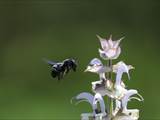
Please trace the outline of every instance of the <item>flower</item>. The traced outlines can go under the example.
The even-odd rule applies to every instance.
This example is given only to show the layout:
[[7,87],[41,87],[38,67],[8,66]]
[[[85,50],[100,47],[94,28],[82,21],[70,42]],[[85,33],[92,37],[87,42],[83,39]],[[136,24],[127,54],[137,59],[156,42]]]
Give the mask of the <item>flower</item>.
[[129,70],[134,68],[130,65],[126,65],[123,61],[121,61],[119,62],[115,65],[113,65],[113,72],[117,73],[116,74],[116,79],[114,84],[114,88],[112,92],[112,94],[116,100],[117,99],[120,100],[124,95],[127,90],[125,89],[125,85],[122,80],[122,77],[123,73],[127,73],[129,78],[130,78],[129,75],[130,77],[129,72]]
[[87,67],[87,70],[86,68],[85,72],[89,72],[98,73],[98,74],[106,71],[103,70],[106,70],[102,68],[104,68],[102,62],[97,58],[93,58],[95,59],[92,59]]
[[[114,85],[114,89],[113,93],[115,98],[113,99],[116,99],[116,104],[114,112],[113,111],[114,116],[115,116],[121,108],[122,112],[123,113],[129,117],[135,117],[135,115],[131,116],[130,115],[130,113],[131,111],[131,114],[136,114],[134,110],[133,111],[131,110],[130,112],[128,111],[127,107],[128,101],[132,100],[130,99],[135,99],[139,101],[143,101],[143,97],[139,94],[137,90],[133,89],[128,90],[123,86],[122,86],[121,82],[122,84],[122,80],[121,80],[123,73],[127,73],[129,78],[130,78],[129,75],[129,70],[134,68],[134,67],[130,65],[126,65],[125,63],[121,61],[122,62],[120,62],[113,66],[113,72],[117,73],[116,74],[116,81]],[[130,97],[134,95],[136,94],[141,98],[135,97]]]
[[108,40],[100,37],[100,36],[97,35],[97,36],[100,41],[100,42],[102,49],[99,49],[99,53],[102,58],[106,60],[111,59],[117,59],[121,52],[121,48],[119,46],[120,43],[123,38],[120,38],[120,39],[116,41],[112,41],[112,36],[110,36],[110,38]]
[[121,79],[123,73],[127,73],[129,79],[130,79],[129,70],[134,69],[136,69],[131,65],[127,65],[122,61],[119,62],[115,65],[113,65],[113,72],[121,75],[117,75],[117,77],[121,77],[116,79],[122,80]]
[[[127,116],[130,118],[130,117],[134,119],[133,120],[136,118],[136,120],[139,116],[139,110],[137,109],[127,109],[128,102],[132,99],[135,99],[139,101],[143,101],[144,100],[142,96],[139,94],[137,90],[133,89],[127,90],[125,88],[125,92],[123,97],[119,100],[116,99],[115,109],[114,110],[113,115],[117,118],[119,115],[119,110],[121,110],[121,114],[122,112],[124,118],[124,116],[128,117]],[[130,97],[134,95],[138,95],[138,97]],[[127,120],[131,120],[132,119],[125,119]],[[120,120],[122,119],[118,119],[116,120]]]
[[[143,101],[144,100],[142,96],[138,93],[138,91],[134,89],[129,89],[131,90],[127,90],[124,96],[121,101],[122,101],[121,104],[122,113],[127,113],[128,109],[127,108],[128,101],[132,100],[130,99],[135,99],[139,101]],[[136,97],[130,97],[137,94],[140,98]]]
[[99,101],[100,109],[100,113],[104,113],[102,114],[104,115],[108,114],[106,113],[105,104],[103,99],[101,95],[102,94],[96,93],[93,97],[93,95],[87,92],[83,92],[81,93],[76,96],[76,100],[80,100],[79,101],[78,103],[84,101],[88,102],[88,104],[89,102],[92,107],[93,111],[93,115],[99,114],[97,113],[98,109],[98,103]]
[[111,70],[112,69],[108,67],[103,65],[101,61],[97,58],[95,58],[91,60],[85,71],[86,72],[90,72],[99,74],[100,80],[106,80],[105,73],[106,72],[110,72]]

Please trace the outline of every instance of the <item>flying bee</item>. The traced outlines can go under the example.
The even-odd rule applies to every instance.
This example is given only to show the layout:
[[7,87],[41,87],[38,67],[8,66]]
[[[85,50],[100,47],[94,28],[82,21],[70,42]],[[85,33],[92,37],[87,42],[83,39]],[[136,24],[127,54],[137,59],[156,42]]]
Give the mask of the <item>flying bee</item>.
[[58,80],[62,79],[65,75],[69,73],[70,70],[76,71],[77,65],[76,60],[75,60],[71,58],[72,59],[66,59],[61,62],[55,62],[48,60],[45,59],[45,60],[49,65],[50,67],[51,65],[51,76],[54,78],[56,78],[57,76]]

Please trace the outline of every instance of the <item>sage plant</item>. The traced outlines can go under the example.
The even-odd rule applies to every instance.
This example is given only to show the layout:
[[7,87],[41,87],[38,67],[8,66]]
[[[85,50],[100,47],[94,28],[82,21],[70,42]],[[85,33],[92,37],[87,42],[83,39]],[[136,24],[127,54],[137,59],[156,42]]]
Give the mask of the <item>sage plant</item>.
[[[121,50],[120,43],[123,38],[113,41],[111,35],[109,39],[107,39],[103,38],[97,35],[98,38],[100,42],[101,48],[98,49],[100,57],[108,63],[104,66],[100,59],[96,58],[93,58],[88,65],[85,71],[86,72],[97,73],[95,74],[99,75],[99,80],[95,81],[91,83],[92,87],[92,90],[93,94],[87,92],[83,92],[77,95],[75,99],[79,101],[77,103],[84,101],[88,102],[91,106],[93,111],[90,113],[82,113],[81,115],[81,119],[84,120],[94,119],[97,120],[138,120],[139,116],[139,110],[137,109],[129,109],[127,108],[128,102],[132,100],[133,99],[135,99],[139,101],[143,101],[143,97],[140,95],[136,89],[127,89],[125,84],[123,80],[122,79],[123,74],[127,74],[128,75],[128,79],[130,79],[130,75],[129,71],[135,68],[131,65],[127,65],[122,61],[121,61],[114,65],[112,65],[112,61],[118,58],[121,53]],[[108,97],[109,100],[107,102],[107,107],[105,106],[105,102],[103,98],[104,97]],[[115,80],[113,80],[112,75],[114,74],[116,75]]]

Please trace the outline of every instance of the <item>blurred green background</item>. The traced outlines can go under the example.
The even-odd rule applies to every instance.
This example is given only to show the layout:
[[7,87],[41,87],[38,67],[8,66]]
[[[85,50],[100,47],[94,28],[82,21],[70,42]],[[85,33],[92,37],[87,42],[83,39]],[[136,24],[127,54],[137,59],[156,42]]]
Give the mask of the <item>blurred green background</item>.
[[[112,0],[44,0],[0,0],[0,85],[0,119],[17,120],[28,119],[45,119],[80,119],[80,114],[83,112],[91,112],[91,107],[86,103],[82,103],[76,106],[70,103],[71,98],[81,92],[86,91],[91,92],[91,82],[99,79],[97,75],[83,72],[86,66],[92,58],[99,57],[98,50],[100,46],[98,39],[96,37],[97,34],[103,37],[108,37],[111,33],[114,40],[124,36],[126,38],[121,42],[122,52],[118,60],[114,61],[115,63],[121,60],[125,61],[128,64],[132,64],[136,69],[131,72],[131,81],[126,81],[128,88],[137,88],[145,100],[143,103],[135,101],[129,103],[129,108],[137,108],[141,110],[140,115],[142,120],[149,119],[147,120],[160,119],[160,95],[159,93],[160,89],[159,85],[160,85],[159,69],[160,65],[159,47],[160,23],[160,1],[156,0],[141,0],[137,1],[119,0],[120,1]],[[76,73],[71,73],[64,78],[61,82],[59,82],[51,77],[49,67],[42,60],[42,58],[47,58],[53,60],[58,60],[60,61],[68,57],[73,57],[78,59],[79,65],[78,69]],[[123,79],[128,79],[125,75]]]

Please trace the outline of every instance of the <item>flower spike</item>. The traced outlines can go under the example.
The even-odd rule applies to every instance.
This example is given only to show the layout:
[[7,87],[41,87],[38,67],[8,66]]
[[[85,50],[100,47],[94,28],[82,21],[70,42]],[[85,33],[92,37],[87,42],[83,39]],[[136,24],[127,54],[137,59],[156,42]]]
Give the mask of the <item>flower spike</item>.
[[[83,101],[87,102],[91,105],[93,112],[89,113],[82,113],[81,116],[81,120],[87,120],[91,119],[100,120],[138,120],[139,116],[139,110],[137,109],[129,109],[127,108],[128,104],[128,102],[134,99],[138,101],[144,101],[144,98],[140,95],[136,89],[127,89],[125,84],[124,83],[122,78],[124,73],[127,74],[129,81],[130,79],[130,73],[129,71],[135,68],[131,65],[128,65],[121,61],[114,65],[112,63],[113,60],[118,58],[121,53],[121,49],[120,44],[123,38],[125,37],[121,37],[121,38],[117,40],[113,40],[112,35],[109,36],[109,38],[102,38],[101,36],[97,35],[96,35],[99,40],[101,46],[98,50],[100,56],[103,60],[107,60],[108,65],[104,65],[100,59],[98,58],[93,58],[89,63],[84,72],[88,72],[95,73],[99,75],[99,79],[96,81],[91,82],[93,95],[87,92],[83,92],[79,94],[75,97],[71,99],[71,104],[73,99],[77,99],[76,105]],[[107,113],[103,97],[106,96],[110,99],[109,109],[108,107]],[[112,73],[114,73],[117,75],[114,77],[112,77]],[[106,74],[107,72],[107,76],[106,78]],[[115,78],[115,80],[112,79]]]

